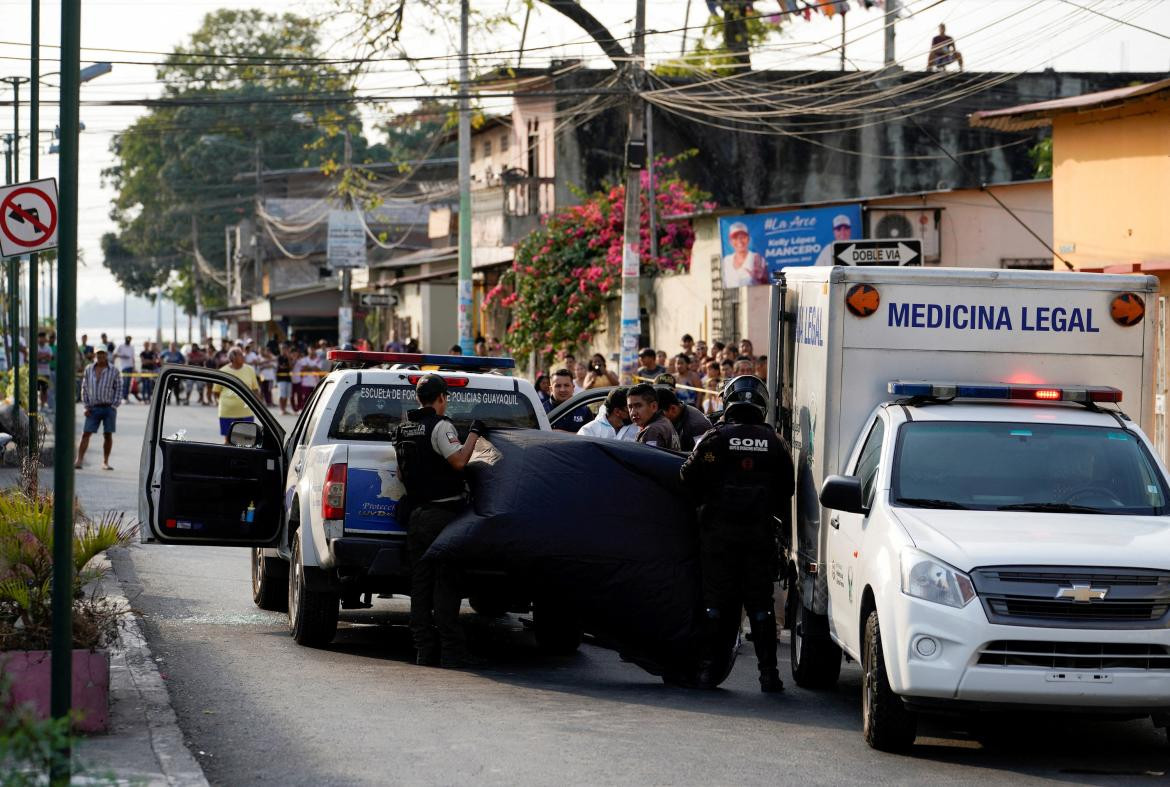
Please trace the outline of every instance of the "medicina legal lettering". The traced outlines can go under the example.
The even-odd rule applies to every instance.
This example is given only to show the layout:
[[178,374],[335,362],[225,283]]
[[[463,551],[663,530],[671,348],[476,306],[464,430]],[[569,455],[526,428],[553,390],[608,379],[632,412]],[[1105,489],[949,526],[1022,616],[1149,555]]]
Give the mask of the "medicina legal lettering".
[[962,330],[1010,331],[1072,333],[1098,333],[1101,329],[1095,324],[1093,309],[1038,306],[1022,306],[1015,310],[1008,306],[999,305],[951,304],[890,302],[887,309],[887,323],[888,327],[907,328]]

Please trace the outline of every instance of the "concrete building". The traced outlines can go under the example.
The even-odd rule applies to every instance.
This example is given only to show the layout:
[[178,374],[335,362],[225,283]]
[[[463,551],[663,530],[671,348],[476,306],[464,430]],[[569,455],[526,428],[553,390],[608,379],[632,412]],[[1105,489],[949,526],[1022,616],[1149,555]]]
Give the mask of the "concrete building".
[[[980,188],[982,183],[998,183],[995,193],[1047,243],[1052,243],[1050,183],[1027,181],[1035,169],[1027,150],[1043,137],[1036,130],[1005,137],[994,130],[970,127],[966,116],[990,102],[1003,107],[1037,96],[1051,98],[1122,84],[1134,75],[1045,72],[1013,75],[966,71],[928,78],[916,71],[872,77],[857,93],[895,90],[904,102],[922,108],[911,114],[882,102],[862,124],[816,114],[788,116],[779,124],[793,133],[757,134],[689,112],[654,107],[653,120],[655,153],[673,156],[692,149],[700,152],[680,165],[680,174],[703,189],[720,205],[769,206],[828,204],[862,201],[875,212],[880,208],[932,233],[938,264],[959,264],[960,251],[968,265],[1038,267],[1052,264],[1049,251]],[[485,78],[481,84],[517,92],[512,114],[487,119],[473,135],[473,257],[479,265],[510,260],[517,239],[536,226],[540,215],[578,202],[574,190],[593,191],[622,177],[627,118],[620,97],[611,96],[613,74],[564,63],[547,70],[524,69]],[[643,332],[652,344],[673,347],[681,324],[690,332],[762,335],[745,321],[754,313],[748,292],[713,293],[708,259],[699,242],[690,274],[664,277],[644,287]],[[747,81],[798,101],[841,76],[836,72],[754,72]],[[611,303],[595,334],[594,347],[609,356],[618,350],[617,302]],[[495,312],[486,322],[501,333],[512,315]],[[674,103],[691,88],[670,81],[668,99]],[[702,217],[695,217],[697,233],[703,237]],[[811,123],[817,133],[799,131]],[[892,195],[860,200],[859,195]],[[476,283],[477,304],[484,289]]]

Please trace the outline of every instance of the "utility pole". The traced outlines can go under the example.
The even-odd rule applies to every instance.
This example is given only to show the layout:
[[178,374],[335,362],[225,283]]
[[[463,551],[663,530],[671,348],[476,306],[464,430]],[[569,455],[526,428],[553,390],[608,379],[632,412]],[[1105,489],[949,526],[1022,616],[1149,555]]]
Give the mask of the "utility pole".
[[[67,718],[71,708],[72,668],[72,641],[74,490],[73,450],[75,434],[74,380],[76,356],[76,297],[78,234],[78,175],[81,0],[61,0],[60,72],[60,99],[59,218],[59,257],[57,373],[60,381],[55,390],[55,421],[52,602],[51,713],[55,720]],[[69,784],[71,767],[69,745],[66,741],[51,762],[50,781],[54,784]]]
[[[352,297],[352,269],[347,265],[340,270],[341,287],[341,304],[339,309],[338,338],[338,346],[343,348],[352,343],[353,320]],[[352,157],[352,146],[350,130],[347,125],[344,129],[344,163],[347,176],[350,170]],[[361,206],[354,206],[352,195],[347,193],[345,200],[351,210],[360,210]]]
[[[11,361],[13,405],[18,418],[21,401],[19,378],[20,359],[19,355],[20,319],[19,303],[20,289],[20,271],[21,261],[19,257],[14,257],[9,260],[8,270],[10,301],[10,321],[13,340],[14,353]],[[11,137],[11,174],[10,183],[20,183],[20,165],[19,142],[20,138],[19,115],[20,99],[19,86],[30,81],[27,77],[14,76],[0,80],[11,85],[13,90],[13,133]],[[30,387],[35,391],[35,376],[30,372]],[[34,341],[29,347],[30,359],[36,345]],[[35,373],[35,367],[30,363],[30,371]]]
[[638,93],[642,86],[644,65],[646,0],[637,0],[632,61],[628,67],[627,76],[631,91],[628,109],[628,133],[626,151],[626,185],[624,215],[621,291],[621,380],[624,385],[632,385],[641,331],[639,292],[640,286],[640,174],[646,163],[646,155],[644,134],[645,116]]
[[472,296],[472,242],[470,178],[471,132],[470,124],[469,79],[469,0],[461,0],[459,84],[460,97],[458,103],[458,179],[459,191],[457,323],[459,342],[463,355],[471,355],[474,351],[471,322]]
[[[27,304],[28,312],[28,343],[30,350],[28,405],[28,456],[33,468],[39,467],[39,448],[37,444],[38,425],[37,420],[38,391],[35,381],[37,368],[31,354],[36,352],[38,327],[38,276],[39,254],[33,253],[30,257]],[[31,0],[30,107],[29,129],[30,135],[30,180],[36,181],[39,177],[39,78],[40,15],[39,0]],[[30,476],[34,481],[37,477],[35,469]]]
[[899,9],[899,0],[886,0],[884,58],[884,67],[889,68],[896,66],[895,43],[895,24],[897,20]]
[[647,195],[650,254],[652,258],[658,259],[656,188],[655,151],[654,138],[653,105],[646,101],[645,105],[646,125],[645,130],[648,167]]
[[203,329],[203,308],[199,258],[198,253],[198,233],[197,220],[193,212],[191,216],[192,240],[194,254],[192,258],[192,283],[194,295],[196,318],[199,329],[199,339],[204,338]]

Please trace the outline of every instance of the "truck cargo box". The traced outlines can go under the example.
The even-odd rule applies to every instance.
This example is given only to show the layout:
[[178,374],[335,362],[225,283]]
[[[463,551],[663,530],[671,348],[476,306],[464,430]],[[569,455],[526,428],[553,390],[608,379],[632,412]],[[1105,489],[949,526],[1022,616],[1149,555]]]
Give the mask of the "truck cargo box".
[[1154,406],[1152,393],[1155,329],[1153,311],[1157,280],[1148,276],[937,268],[839,267],[797,269],[787,272],[788,292],[781,332],[785,363],[783,400],[788,407],[793,452],[798,475],[794,509],[793,553],[805,596],[814,612],[825,613],[824,581],[816,582],[819,534],[828,520],[816,497],[825,476],[840,473],[868,415],[878,403],[895,398],[887,393],[887,382],[897,379],[938,379],[1113,386],[1123,391],[1122,409],[1147,432],[1153,434]]

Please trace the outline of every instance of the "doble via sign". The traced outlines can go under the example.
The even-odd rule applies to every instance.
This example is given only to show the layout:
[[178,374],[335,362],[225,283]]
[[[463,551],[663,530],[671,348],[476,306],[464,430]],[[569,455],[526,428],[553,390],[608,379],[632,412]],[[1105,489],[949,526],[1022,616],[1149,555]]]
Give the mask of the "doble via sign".
[[56,180],[51,178],[8,186],[0,188],[0,255],[5,257],[23,255],[56,248],[58,244],[57,238],[58,218]]
[[394,307],[398,305],[398,295],[394,293],[361,293],[359,299],[362,306],[369,307]]
[[922,264],[922,248],[921,241],[917,239],[868,239],[858,240],[835,241],[833,245],[834,264],[857,266],[902,266]]

